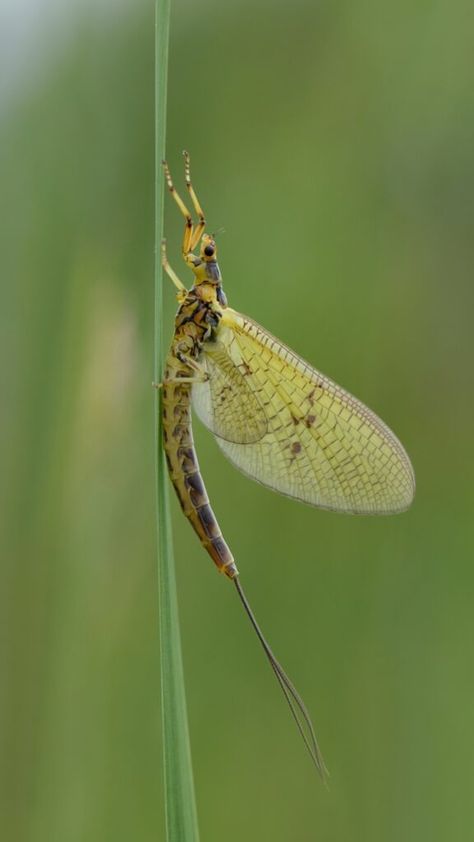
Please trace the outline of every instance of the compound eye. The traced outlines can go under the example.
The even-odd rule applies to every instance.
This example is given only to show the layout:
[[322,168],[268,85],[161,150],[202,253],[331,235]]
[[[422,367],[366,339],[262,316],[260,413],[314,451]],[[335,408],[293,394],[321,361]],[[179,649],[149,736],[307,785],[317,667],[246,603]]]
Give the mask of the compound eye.
[[213,246],[209,245],[204,248],[204,254],[209,257],[213,256],[215,249]]

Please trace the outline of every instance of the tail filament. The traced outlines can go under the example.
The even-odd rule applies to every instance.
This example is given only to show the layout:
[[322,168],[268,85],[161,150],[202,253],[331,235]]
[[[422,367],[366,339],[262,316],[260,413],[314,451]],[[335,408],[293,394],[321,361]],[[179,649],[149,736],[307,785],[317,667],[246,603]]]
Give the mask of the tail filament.
[[311,719],[304,703],[301,697],[274,655],[259,626],[243,590],[238,575],[233,580],[240,599],[254,629],[285,697],[295,722],[313,763],[324,781],[326,781],[328,773],[318,745]]

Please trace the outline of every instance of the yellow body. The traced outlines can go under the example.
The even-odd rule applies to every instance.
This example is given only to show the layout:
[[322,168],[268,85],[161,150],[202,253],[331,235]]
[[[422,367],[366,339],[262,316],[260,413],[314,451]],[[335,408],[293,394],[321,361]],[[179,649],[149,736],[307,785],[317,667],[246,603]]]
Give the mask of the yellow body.
[[217,300],[215,286],[202,283],[189,292],[182,303],[176,317],[174,339],[167,358],[163,386],[163,427],[164,445],[170,476],[184,513],[197,533],[203,545],[219,569],[223,571],[232,579],[238,573],[230,550],[225,542],[210,504],[200,472],[192,435],[191,412],[191,391],[195,370],[192,366],[199,356],[204,337],[209,334],[209,315],[223,312]]
[[[191,403],[204,424],[213,432],[221,449],[234,465],[250,477],[282,493],[317,507],[355,514],[386,514],[404,511],[412,501],[415,488],[414,474],[409,458],[395,435],[370,409],[294,353],[255,322],[227,307],[213,236],[204,233],[205,219],[190,180],[189,157],[185,152],[186,185],[199,221],[196,225],[174,187],[166,164],[165,171],[168,187],[186,221],[182,249],[183,259],[194,275],[194,286],[188,291],[168,263],[163,243],[163,267],[178,289],[179,308],[163,381],[163,422],[164,444],[170,476],[183,510],[218,569],[232,579],[282,689],[313,761],[324,778],[325,768],[310,719],[303,702],[265,640],[243,592],[235,563],[211,508],[200,472],[192,436]],[[193,252],[199,244],[199,256]]]

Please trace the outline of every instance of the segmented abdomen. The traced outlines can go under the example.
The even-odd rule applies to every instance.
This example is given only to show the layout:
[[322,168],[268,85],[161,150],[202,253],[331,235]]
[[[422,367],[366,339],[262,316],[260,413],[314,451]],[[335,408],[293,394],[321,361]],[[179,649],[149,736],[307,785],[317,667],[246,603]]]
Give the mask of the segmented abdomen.
[[232,554],[224,539],[210,504],[200,471],[192,435],[191,408],[190,402],[191,392],[191,384],[186,383],[180,384],[166,383],[166,378],[169,372],[165,372],[165,382],[163,386],[163,428],[164,446],[170,477],[176,492],[183,511],[196,532],[200,540],[220,571],[225,573],[232,580],[238,573]]

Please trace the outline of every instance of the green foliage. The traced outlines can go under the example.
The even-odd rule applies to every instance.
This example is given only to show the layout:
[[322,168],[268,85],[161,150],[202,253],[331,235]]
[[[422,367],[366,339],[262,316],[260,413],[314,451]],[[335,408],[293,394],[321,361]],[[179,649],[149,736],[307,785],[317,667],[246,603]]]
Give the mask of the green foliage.
[[[238,563],[249,599],[274,650],[306,700],[331,774],[329,793],[318,783],[232,587],[216,571],[171,498],[189,717],[202,837],[208,840],[332,840],[336,842],[464,842],[473,826],[474,675],[468,667],[473,636],[473,553],[472,358],[474,176],[471,36],[467,3],[300,2],[293,4],[174,0],[166,153],[179,189],[183,147],[192,154],[193,176],[213,231],[219,230],[219,257],[229,304],[248,314],[371,406],[397,432],[413,460],[418,486],[413,509],[397,518],[350,518],[316,511],[271,493],[240,475],[224,459],[210,436],[196,424],[196,444],[211,502]],[[155,427],[150,384],[154,379],[153,272],[154,240],[153,9],[133,7],[127,15],[110,3],[110,17],[84,22],[49,44],[45,62],[3,110],[0,132],[1,442],[0,676],[2,838],[23,842],[154,842],[165,839],[160,734],[155,703],[160,693],[156,634]],[[167,239],[171,265],[187,283],[180,261],[181,220],[168,202]],[[176,304],[171,285],[165,286],[162,312],[166,345]]]

